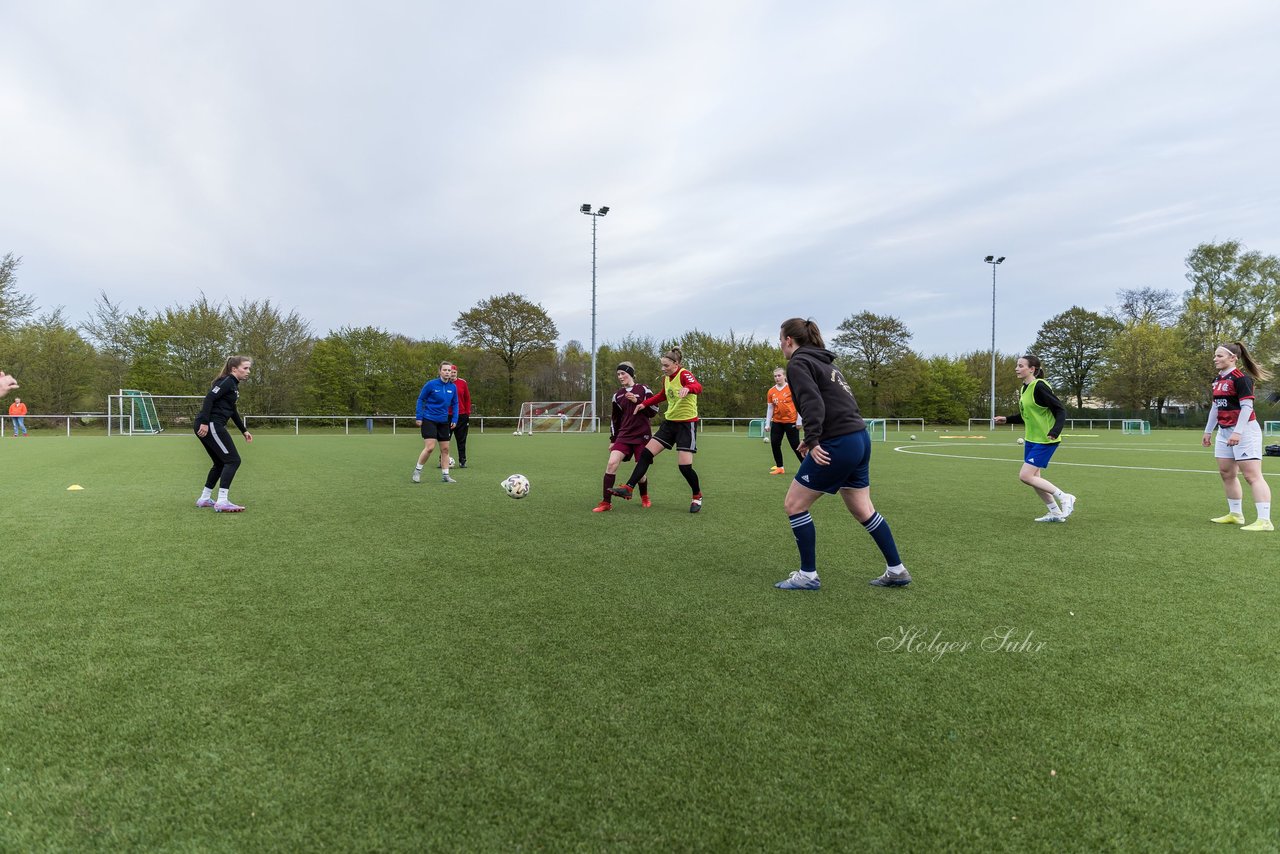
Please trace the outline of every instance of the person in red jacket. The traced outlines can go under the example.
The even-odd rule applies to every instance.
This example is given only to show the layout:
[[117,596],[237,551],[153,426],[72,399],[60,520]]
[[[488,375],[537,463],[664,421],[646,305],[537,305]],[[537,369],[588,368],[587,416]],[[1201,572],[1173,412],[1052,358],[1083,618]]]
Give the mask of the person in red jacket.
[[26,404],[22,402],[21,398],[15,398],[15,400],[10,406],[8,412],[13,420],[14,437],[17,438],[20,434],[25,437],[27,434],[24,418],[28,411]]
[[471,399],[467,382],[459,377],[456,364],[451,366],[452,379],[457,388],[458,412],[456,426],[453,431],[453,437],[458,453],[458,463],[461,468],[467,468],[467,447],[466,443],[469,427],[469,416],[472,410]]

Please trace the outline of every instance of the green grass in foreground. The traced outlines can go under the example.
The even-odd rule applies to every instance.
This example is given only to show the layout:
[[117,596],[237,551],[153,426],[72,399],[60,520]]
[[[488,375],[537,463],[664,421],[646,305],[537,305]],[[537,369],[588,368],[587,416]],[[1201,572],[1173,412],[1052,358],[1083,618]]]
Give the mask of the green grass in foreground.
[[[696,461],[707,499],[704,513],[693,517],[671,453],[659,457],[652,474],[655,507],[593,514],[607,447],[599,437],[472,435],[471,463],[456,486],[408,481],[420,440],[410,436],[265,437],[240,449],[246,461],[231,493],[249,512],[222,516],[193,507],[208,461],[194,439],[183,437],[0,439],[6,560],[0,570],[0,850],[921,850],[1274,849],[1280,846],[1276,616],[1280,611],[1279,537],[1206,524],[1225,509],[1220,483],[1198,433],[1069,438],[1047,475],[1081,500],[1069,524],[1033,525],[1042,507],[1015,478],[1021,455],[1009,432],[978,440],[896,436],[874,449],[873,492],[917,581],[901,591],[867,587],[883,566],[870,540],[832,497],[815,507],[823,591],[788,593],[772,589],[797,563],[781,503],[789,478],[770,477],[767,446],[740,436],[708,436]],[[528,500],[507,500],[497,482],[516,470],[533,480]]]

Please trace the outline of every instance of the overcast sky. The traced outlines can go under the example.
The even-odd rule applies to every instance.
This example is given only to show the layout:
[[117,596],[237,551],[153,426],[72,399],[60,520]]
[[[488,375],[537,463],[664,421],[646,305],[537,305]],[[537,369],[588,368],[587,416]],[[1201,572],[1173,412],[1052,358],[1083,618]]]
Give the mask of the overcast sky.
[[546,307],[565,340],[591,340],[591,220],[577,211],[584,201],[613,209],[599,223],[598,342],[635,334],[666,338],[690,329],[773,338],[782,318],[811,315],[826,332],[862,309],[899,316],[927,355],[990,347],[992,253],[1009,257],[998,271],[997,347],[1006,352],[1026,348],[1045,319],[1076,304],[1102,311],[1124,287],[1186,288],[1183,258],[1200,242],[1233,238],[1267,254],[1280,254],[1280,4],[1267,0],[1132,2],[727,2],[410,2],[398,0],[76,2],[0,0],[0,251],[23,256],[18,287],[78,323],[87,318],[100,291],[129,310],[191,303],[201,292],[216,300],[267,299],[310,320],[318,335],[344,325],[371,325],[419,338],[452,337],[456,315],[490,295],[515,291]]

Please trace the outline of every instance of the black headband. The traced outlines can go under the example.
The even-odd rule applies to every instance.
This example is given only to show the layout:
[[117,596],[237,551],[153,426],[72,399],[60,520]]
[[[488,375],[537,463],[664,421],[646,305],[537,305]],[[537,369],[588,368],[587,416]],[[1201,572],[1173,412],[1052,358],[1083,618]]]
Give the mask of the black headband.
[[622,363],[617,366],[616,371],[624,371],[630,375],[634,379],[635,375],[635,371],[633,366],[627,363]]

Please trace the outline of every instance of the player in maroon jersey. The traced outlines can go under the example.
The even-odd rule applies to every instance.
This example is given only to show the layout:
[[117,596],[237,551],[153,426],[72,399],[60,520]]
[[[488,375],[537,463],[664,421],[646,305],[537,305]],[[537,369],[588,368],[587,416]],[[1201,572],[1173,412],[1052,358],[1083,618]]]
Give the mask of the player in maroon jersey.
[[[637,405],[653,394],[645,384],[635,382],[635,368],[632,363],[624,361],[617,366],[617,377],[621,387],[613,394],[610,437],[610,452],[603,481],[603,499],[592,512],[605,512],[611,510],[611,490],[616,480],[616,472],[621,462],[637,457],[651,437],[650,419],[657,415],[659,410],[656,404],[637,409]],[[651,507],[646,476],[638,483],[643,507]]]
[[[1245,531],[1270,531],[1274,529],[1270,517],[1270,491],[1261,470],[1262,432],[1254,412],[1254,377],[1265,380],[1270,375],[1255,364],[1243,342],[1230,342],[1215,349],[1213,361],[1218,374],[1212,385],[1212,405],[1203,438],[1203,447],[1215,446],[1215,453],[1228,504],[1228,514],[1210,520],[1215,523],[1241,525]],[[1241,473],[1249,484],[1259,518],[1254,523],[1246,525],[1242,510],[1242,489],[1238,478]],[[1213,443],[1212,431],[1216,425],[1218,429],[1217,441]]]
[[698,412],[698,400],[703,388],[691,372],[683,367],[683,356],[680,347],[672,347],[660,357],[662,390],[636,404],[635,410],[640,411],[665,399],[668,405],[662,425],[640,452],[637,463],[626,483],[609,489],[611,494],[629,500],[657,455],[666,449],[676,448],[679,471],[691,487],[690,513],[700,513],[703,501],[699,477],[693,466],[693,455],[697,452]]

